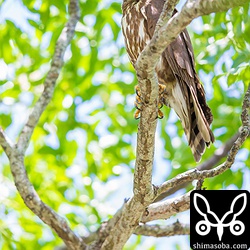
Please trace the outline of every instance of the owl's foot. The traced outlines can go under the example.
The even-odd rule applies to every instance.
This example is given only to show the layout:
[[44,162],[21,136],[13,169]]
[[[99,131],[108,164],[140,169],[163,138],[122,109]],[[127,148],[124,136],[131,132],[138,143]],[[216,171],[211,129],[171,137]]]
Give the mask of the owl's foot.
[[137,85],[135,86],[136,96],[134,104],[136,109],[137,109],[134,114],[134,118],[137,119],[139,119],[141,114],[142,102],[140,96],[141,98],[141,94],[140,90],[139,85]]
[[[141,92],[139,86],[140,85],[136,85],[135,87],[136,93],[136,98],[134,103],[137,110],[136,111],[134,114],[134,118],[137,119],[139,119],[141,115],[142,104],[141,97]],[[160,110],[163,106],[164,94],[166,89],[165,85],[159,84],[159,97],[158,110],[158,114],[157,118],[162,119],[164,116],[161,110]]]
[[158,118],[161,119],[164,117],[164,116],[161,110],[159,110],[163,107],[164,101],[164,95],[166,91],[166,86],[162,84],[158,84],[159,88],[159,96],[158,111]]

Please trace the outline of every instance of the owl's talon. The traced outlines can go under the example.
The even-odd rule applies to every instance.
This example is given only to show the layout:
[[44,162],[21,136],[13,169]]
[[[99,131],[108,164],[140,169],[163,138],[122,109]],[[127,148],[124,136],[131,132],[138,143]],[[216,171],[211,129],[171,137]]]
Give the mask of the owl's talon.
[[[139,119],[141,116],[142,105],[141,96],[141,92],[138,84],[137,86],[136,84],[135,88],[136,94],[136,98],[134,104],[136,109],[137,109],[134,114],[134,118],[137,119]],[[161,119],[165,116],[164,115],[162,111],[160,110],[163,106],[163,97],[165,93],[166,88],[165,85],[159,84],[159,97],[158,110],[158,114],[156,118]]]
[[136,120],[140,118],[141,116],[141,110],[137,109],[134,114],[134,117]]
[[158,109],[161,109],[163,107],[163,103],[161,102],[159,102],[158,107]]
[[136,94],[136,98],[134,104],[136,109],[137,109],[135,113],[134,112],[134,117],[135,119],[139,119],[141,116],[141,112],[142,104],[141,97],[140,99],[141,94],[140,90],[139,85],[136,85],[135,88]]
[[141,96],[141,93],[139,85],[136,85],[135,88],[136,95],[139,97]]
[[161,119],[165,116],[164,115],[163,112],[159,109],[158,110],[158,118]]
[[142,102],[140,98],[140,96],[136,95],[136,98],[134,103],[135,107],[137,110],[141,110],[142,106]]
[[162,84],[158,84],[159,88],[159,96],[163,95],[166,91],[166,86]]

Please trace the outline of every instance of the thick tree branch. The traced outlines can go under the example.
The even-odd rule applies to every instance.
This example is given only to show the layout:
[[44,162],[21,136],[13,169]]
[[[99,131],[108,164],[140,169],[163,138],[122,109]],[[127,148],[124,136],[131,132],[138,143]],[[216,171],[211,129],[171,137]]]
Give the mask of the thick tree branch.
[[[190,192],[181,196],[161,202],[154,203],[148,206],[144,212],[141,218],[140,222],[145,223],[149,221],[161,219],[165,220],[169,218],[177,213],[185,211],[189,209],[190,205]],[[173,224],[168,226],[150,225],[144,225],[140,224],[135,229],[134,233],[148,236],[152,236],[156,237],[176,235],[185,234],[189,234],[189,225],[184,225],[177,222]],[[246,135],[243,134],[246,129],[249,136],[249,128],[250,130],[249,121],[250,97],[250,88],[249,88],[244,98],[242,109],[242,122],[244,129],[237,133],[223,146],[218,149],[212,159],[214,158],[223,157],[229,150],[229,148],[235,147],[237,148],[241,139],[238,138],[244,137],[243,141]],[[124,206],[127,206],[126,202],[124,205],[109,222],[104,222],[98,232],[92,234],[84,240],[91,241],[97,240],[89,249],[99,249],[101,246],[97,244],[98,242],[98,239],[102,241],[109,235],[112,229],[120,219],[124,210]],[[208,164],[200,165],[199,167],[201,171],[204,168],[209,168],[215,164],[210,163],[213,165]],[[233,155],[238,153],[232,149],[229,155],[229,159]],[[118,249],[115,244],[112,249]],[[239,141],[234,144],[237,138],[238,140]],[[208,162],[215,162],[212,160]],[[201,181],[204,178],[200,178]],[[188,174],[189,171],[185,173]],[[124,228],[119,228],[121,230]],[[120,230],[119,234],[122,232]]]
[[[247,2],[247,0],[229,0],[225,1],[217,0],[188,0],[181,11],[173,17],[164,25],[160,18],[158,25],[153,37],[148,45],[139,56],[135,66],[138,80],[141,91],[142,106],[141,117],[138,128],[137,147],[134,181],[134,196],[122,207],[120,217],[116,217],[115,224],[112,228],[108,224],[107,228],[112,230],[106,232],[108,236],[105,240],[101,239],[94,244],[101,245],[101,249],[121,249],[124,245],[137,226],[146,207],[159,195],[175,185],[174,182],[178,185],[193,179],[200,179],[214,176],[226,170],[229,166],[229,160],[222,166],[215,169],[210,172],[200,171],[196,169],[187,172],[163,184],[158,189],[152,188],[152,170],[154,151],[154,140],[157,121],[156,120],[158,109],[158,84],[155,70],[155,66],[162,52],[189,23],[196,17],[214,12],[223,11],[227,10],[232,7],[241,5]],[[168,20],[170,12],[166,11],[166,14],[162,14],[161,18]],[[241,145],[241,141],[234,145]],[[163,11],[167,10],[166,4]]]
[[15,148],[12,152],[10,158],[10,163],[11,169],[15,184],[21,196],[28,208],[34,212],[41,220],[53,229],[64,242],[68,247],[70,249],[85,249],[85,246],[81,238],[76,235],[70,228],[65,219],[60,216],[53,210],[42,201],[36,192],[33,186],[30,182],[27,175],[23,161],[23,157]]
[[[232,147],[225,162],[217,167],[213,169],[209,170],[201,170],[195,169],[187,171],[164,183],[160,186],[154,190],[155,198],[159,196],[162,193],[167,191],[171,188],[182,184],[188,182],[195,180],[202,180],[206,178],[210,178],[220,174],[224,172],[231,167],[240,148],[248,136],[250,131],[249,120],[250,94],[250,88],[249,88],[245,95],[242,108],[242,123],[243,125],[240,130],[237,140],[234,142]],[[177,198],[175,198],[161,202],[150,204],[144,212],[140,220],[140,222],[144,223],[148,221],[159,219],[166,219],[177,213],[184,211],[189,209],[190,205],[190,192]],[[134,203],[134,197],[126,203],[121,210],[123,212],[117,220],[114,228],[119,232],[120,237],[123,237],[122,233],[124,229],[128,232],[127,226],[129,229],[129,233],[134,228],[136,228],[132,222],[137,222],[136,218],[141,211],[141,207],[139,203]],[[109,249],[116,249],[115,246],[117,245],[106,245],[104,249],[108,249],[108,247],[112,247]],[[112,230],[110,232],[116,239],[121,240],[115,235],[116,231]],[[127,215],[129,219],[125,220],[121,220],[122,216],[124,219]],[[131,210],[134,209],[134,213],[132,215]],[[121,221],[128,224],[120,224]],[[129,216],[133,216],[132,220]],[[119,224],[119,227],[116,226]]]
[[[157,122],[158,102],[158,87],[157,77],[154,68],[148,69],[147,67],[147,63],[144,64],[143,59],[141,59],[142,68],[136,70],[138,80],[142,93],[144,93],[142,100],[143,100],[143,109],[141,112],[141,118],[138,126],[137,145],[134,179],[134,188],[133,186],[134,195],[123,207],[121,216],[102,245],[102,249],[121,249],[135,229],[139,222],[141,216],[145,209],[154,199],[154,189],[152,185],[152,170],[154,154],[155,134]],[[162,26],[164,21],[167,21],[170,17],[177,1],[172,1],[172,4],[168,7],[164,6],[164,10],[159,20],[157,28]],[[118,232],[124,232],[121,234]]]
[[[111,229],[108,223],[108,228],[112,230],[108,232],[105,233],[109,236],[105,239],[101,246],[101,249],[122,249],[123,246],[139,224],[140,218],[143,213],[144,212],[146,207],[153,201],[148,199],[147,203],[144,199],[143,204],[138,200],[136,196],[133,196],[129,201],[124,204],[121,210],[121,213],[119,218],[117,218],[116,222],[113,228]],[[95,248],[90,248],[93,249],[97,249]]]
[[76,24],[80,16],[78,0],[71,0],[69,6],[69,11],[70,17],[65,27],[62,31],[59,37],[55,48],[55,52],[52,60],[51,67],[46,77],[44,84],[44,90],[40,98],[35,105],[32,112],[29,117],[28,120],[21,133],[18,141],[16,145],[12,145],[12,144],[4,133],[2,129],[0,129],[0,142],[10,161],[11,170],[17,189],[28,208],[32,210],[41,220],[52,228],[65,243],[69,249],[85,249],[86,247],[81,238],[74,234],[68,225],[65,219],[61,217],[41,200],[30,181],[27,175],[24,163],[24,155],[27,148],[34,129],[40,117],[50,101],[54,92],[55,84],[63,64],[63,57],[66,49],[73,37]]
[[158,225],[149,225],[143,224],[138,226],[135,231],[134,233],[138,235],[148,236],[159,237],[164,237],[178,235],[189,235],[190,233],[190,225],[184,224],[178,221],[170,225],[164,225],[166,226]]
[[189,192],[185,194],[184,195],[163,201],[155,203],[154,203],[148,206],[142,217],[140,222],[144,223],[155,220],[162,219],[167,219],[176,214],[177,213],[185,211],[189,209],[190,207],[190,192]]

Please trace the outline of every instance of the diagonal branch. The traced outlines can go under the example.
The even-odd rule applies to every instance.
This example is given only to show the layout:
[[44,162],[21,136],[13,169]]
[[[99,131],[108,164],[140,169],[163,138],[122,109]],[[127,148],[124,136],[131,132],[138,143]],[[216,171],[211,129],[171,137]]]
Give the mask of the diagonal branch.
[[242,145],[250,134],[250,120],[249,116],[250,104],[250,85],[249,85],[244,97],[242,108],[242,112],[241,116],[242,124],[243,125],[240,129],[239,134],[237,140],[233,144],[224,163],[220,165],[215,168],[208,170],[204,170],[192,169],[178,175],[170,180],[167,181],[158,187],[156,197],[176,186],[182,185],[183,183],[190,182],[194,180],[199,180],[213,177],[220,174],[224,172],[232,166],[235,160],[237,154]]
[[237,139],[239,136],[239,132],[236,132],[228,141],[217,149],[214,153],[212,157],[211,157],[207,160],[198,166],[197,165],[197,169],[202,170],[208,170],[210,169],[220,162],[220,160],[227,156],[234,143]]
[[12,142],[5,133],[3,129],[0,126],[0,144],[4,150],[7,156],[10,157],[12,151],[14,146]]
[[[222,173],[232,166],[236,155],[241,146],[244,142],[250,133],[250,127],[245,127],[241,132],[238,138],[231,149],[229,154],[225,163],[211,170],[205,170],[201,171],[196,169],[191,170],[176,176],[176,177],[162,184],[157,191],[158,194],[163,190],[167,190],[171,189],[171,186],[175,187],[175,185],[179,186],[182,183],[190,182],[194,180],[204,180],[202,179],[213,177]],[[174,214],[188,210],[190,206],[190,192],[176,198],[168,199],[164,201],[154,203],[148,206],[147,210],[144,213],[141,219],[141,222],[145,223],[149,221],[160,219],[167,219],[174,215]]]
[[69,11],[70,16],[68,21],[61,33],[59,37],[55,48],[55,52],[52,60],[51,67],[46,77],[44,84],[44,90],[40,98],[35,105],[21,133],[18,141],[16,145],[12,144],[1,128],[0,131],[0,143],[8,156],[10,163],[11,170],[17,189],[28,208],[34,212],[42,221],[52,228],[65,243],[69,249],[86,249],[86,246],[81,238],[76,235],[70,228],[65,219],[61,217],[40,199],[29,179],[24,164],[24,155],[29,143],[31,137],[40,117],[50,101],[54,92],[55,84],[63,64],[63,57],[66,49],[73,37],[76,24],[80,16],[78,0],[70,0]]
[[141,222],[144,223],[151,221],[160,219],[164,219],[164,220],[169,218],[177,213],[185,211],[189,209],[190,207],[190,192],[187,193],[178,197],[173,198],[165,200],[160,202],[154,203],[148,206],[141,219]]
[[[204,180],[202,179],[213,177],[222,173],[229,169],[232,165],[238,152],[242,145],[250,134],[250,119],[249,115],[250,107],[250,84],[243,100],[241,120],[242,118],[242,126],[239,132],[237,140],[233,144],[231,148],[227,157],[226,161],[222,164],[213,169],[207,170],[202,170],[194,169],[190,170],[178,175],[170,180],[164,183],[156,189],[156,197],[169,190],[175,187],[194,180]],[[181,212],[189,209],[190,192],[188,193],[176,198],[166,200],[161,202],[157,202],[150,205],[148,207],[141,219],[141,222],[145,223],[145,222],[158,219],[167,219],[178,212]]]
[[[217,149],[211,157],[197,167],[198,170],[208,170],[212,168],[218,164],[224,157],[226,157],[233,145],[239,136],[239,132],[236,132],[228,141]],[[165,192],[158,196],[157,199],[153,202],[158,202],[158,201],[162,200],[168,196],[183,188],[184,188],[192,182],[185,182],[180,185],[172,187]]]
[[[243,131],[244,129],[248,129],[248,134],[250,131],[249,132],[250,128],[250,114],[249,116],[250,108],[250,83],[249,85],[243,101],[242,110],[241,118],[243,127],[242,126]],[[241,132],[243,132],[242,130]]]
[[[152,72],[161,54],[165,49],[177,36],[181,31],[185,29],[187,25],[191,23],[192,20],[198,17],[203,15],[207,15],[216,12],[220,12],[229,10],[231,8],[241,6],[249,2],[249,0],[187,0],[181,11],[174,15],[168,22],[163,25],[157,30],[155,31],[153,36],[149,44],[145,48],[138,58],[136,65],[137,70],[142,72],[145,67],[145,59],[147,63],[146,66],[148,72]],[[168,0],[164,7],[168,4]],[[159,20],[158,23],[162,21]]]
[[191,182],[194,180],[199,180],[207,178],[210,178],[221,174],[230,168],[233,164],[236,156],[240,148],[247,138],[249,134],[249,127],[243,126],[245,127],[242,127],[238,138],[237,139],[234,143],[231,149],[225,162],[217,167],[210,170],[203,170],[201,171],[196,168],[197,169],[192,169],[183,173],[180,174],[170,180],[167,181],[158,187],[157,192],[157,197],[161,194],[168,191],[169,190],[174,187],[177,186],[181,185],[187,182]]
[[68,21],[66,25],[62,31],[57,41],[54,54],[52,60],[50,69],[45,79],[44,84],[44,88],[43,92],[41,96],[35,105],[20,135],[17,145],[19,152],[25,153],[30,141],[31,137],[36,126],[42,114],[51,100],[53,95],[56,82],[60,73],[62,67],[64,63],[63,57],[67,47],[72,39],[74,35],[75,29],[76,24],[80,16],[79,5],[77,0],[71,0],[69,6],[69,12],[70,16]]
[[190,233],[190,225],[184,224],[178,221],[170,225],[164,225],[166,226],[160,225],[147,225],[145,224],[139,225],[136,229],[134,233],[138,235],[148,236],[159,237],[164,237],[178,235],[189,235]]
[[75,250],[86,249],[86,247],[82,239],[75,234],[70,228],[68,224],[65,219],[60,216],[52,209],[41,200],[28,178],[23,161],[23,156],[20,155],[17,150],[13,150],[11,154],[10,162],[12,175],[13,175],[16,187],[25,203],[28,208],[35,214],[46,224],[51,227],[64,242],[69,249]]
[[172,14],[175,8],[179,1],[180,0],[170,0],[166,1],[163,7],[163,9],[158,21],[156,25],[155,32],[157,33],[169,20],[172,16]]

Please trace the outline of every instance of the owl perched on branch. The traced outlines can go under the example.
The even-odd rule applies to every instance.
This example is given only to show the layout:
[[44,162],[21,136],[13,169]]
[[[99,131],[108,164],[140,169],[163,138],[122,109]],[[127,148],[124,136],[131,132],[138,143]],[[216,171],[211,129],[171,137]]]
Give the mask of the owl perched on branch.
[[[213,119],[211,111],[206,102],[204,89],[200,82],[195,69],[194,55],[192,46],[189,35],[185,28],[176,38],[164,51],[160,57],[155,69],[158,77],[160,101],[174,110],[180,119],[193,154],[196,161],[199,162],[206,146],[209,146],[211,142],[214,142],[214,137],[212,132],[209,127]],[[122,29],[125,39],[126,48],[131,62],[134,66],[140,54],[144,48],[150,41],[153,35],[158,20],[164,5],[165,0],[124,0],[122,7],[123,14],[122,21]],[[137,93],[135,104],[138,110],[135,115],[137,119],[140,114],[141,103],[139,86],[136,87]],[[159,109],[159,115],[161,119],[163,115]],[[177,11],[175,10],[173,16]]]

